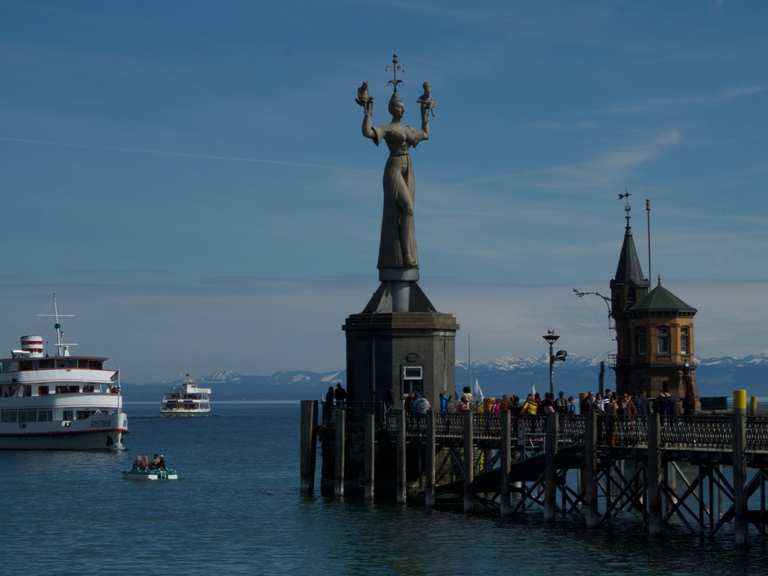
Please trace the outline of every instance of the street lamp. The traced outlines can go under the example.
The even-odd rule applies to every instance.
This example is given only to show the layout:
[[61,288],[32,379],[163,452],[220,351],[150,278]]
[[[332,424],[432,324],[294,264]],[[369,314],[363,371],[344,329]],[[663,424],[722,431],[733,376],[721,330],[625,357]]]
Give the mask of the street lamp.
[[567,352],[564,350],[560,350],[554,353],[553,348],[554,344],[560,337],[555,330],[551,329],[542,337],[549,345],[549,392],[552,397],[554,394],[554,363],[557,361],[565,361],[567,357]]

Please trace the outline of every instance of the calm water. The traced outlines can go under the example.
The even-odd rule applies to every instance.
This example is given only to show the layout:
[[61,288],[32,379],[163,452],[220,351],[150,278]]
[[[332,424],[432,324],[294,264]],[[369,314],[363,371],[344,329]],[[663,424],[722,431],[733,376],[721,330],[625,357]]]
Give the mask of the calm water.
[[[420,509],[306,498],[298,496],[298,405],[218,404],[212,417],[197,419],[161,419],[155,405],[128,405],[131,431],[127,439],[128,452],[114,454],[0,452],[0,574],[184,574],[417,574],[587,574],[768,574],[768,554],[758,546],[746,554],[732,549],[730,535],[713,544],[682,534],[651,541],[634,525],[590,532],[575,524],[544,527],[539,514],[508,522],[447,512],[427,513]],[[137,453],[162,451],[181,476],[179,482],[132,482],[120,477]]]

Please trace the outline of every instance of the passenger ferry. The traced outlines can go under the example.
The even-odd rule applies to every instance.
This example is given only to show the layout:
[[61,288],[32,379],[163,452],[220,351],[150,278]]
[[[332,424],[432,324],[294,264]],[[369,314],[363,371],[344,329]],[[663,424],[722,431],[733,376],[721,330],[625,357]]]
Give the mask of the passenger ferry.
[[210,413],[210,402],[211,388],[200,387],[191,379],[189,374],[186,374],[185,381],[181,384],[172,388],[169,392],[164,395],[161,402],[161,414],[168,416],[205,415]]
[[21,348],[12,350],[9,358],[0,359],[0,449],[33,450],[118,450],[123,448],[123,435],[127,433],[127,415],[123,412],[119,372],[105,367],[106,358],[97,356],[71,355],[69,349],[77,344],[64,342],[61,319],[72,315],[59,314],[54,294],[54,314],[41,315],[55,318],[56,343],[54,355],[46,354],[43,337],[39,336],[21,336]]

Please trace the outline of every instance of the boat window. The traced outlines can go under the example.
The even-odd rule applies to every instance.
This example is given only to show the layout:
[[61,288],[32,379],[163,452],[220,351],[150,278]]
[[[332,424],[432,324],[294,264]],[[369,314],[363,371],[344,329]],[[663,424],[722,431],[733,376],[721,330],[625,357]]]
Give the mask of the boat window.
[[38,411],[33,409],[26,409],[22,410],[19,410],[19,423],[30,422],[36,422],[37,420]]
[[0,411],[0,422],[6,423],[10,423],[17,422],[17,409],[4,409]]
[[22,371],[28,371],[33,370],[33,362],[31,361],[23,361],[19,363],[19,370]]
[[54,366],[54,361],[51,359],[45,359],[39,361],[39,367],[41,370],[44,369],[52,369]]
[[94,385],[84,385],[83,388],[83,393],[90,393],[94,392]]
[[102,361],[90,360],[89,363],[89,368],[93,370],[102,370],[103,368],[103,363]]
[[92,412],[87,410],[78,410],[76,414],[77,414],[77,419],[80,420],[88,419],[91,416]]
[[24,385],[23,388],[23,396],[28,397],[32,395],[32,386],[30,385]]
[[41,396],[45,396],[49,394],[49,386],[39,386],[38,390],[38,394]]
[[63,413],[62,419],[66,421],[67,420],[72,420],[73,418],[73,411],[71,410],[64,410]]
[[48,422],[52,421],[52,410],[39,410],[38,413],[38,421],[41,422]]

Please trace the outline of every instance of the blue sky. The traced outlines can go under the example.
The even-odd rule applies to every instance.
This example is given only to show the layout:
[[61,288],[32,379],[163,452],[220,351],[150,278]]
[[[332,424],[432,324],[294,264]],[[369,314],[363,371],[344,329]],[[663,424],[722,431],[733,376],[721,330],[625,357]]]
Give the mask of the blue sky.
[[386,122],[387,76],[383,68],[396,50],[405,66],[403,93],[409,122],[418,123],[415,100],[427,78],[439,104],[430,139],[413,153],[417,183],[416,223],[424,288],[440,310],[455,312],[462,327],[457,354],[463,357],[467,332],[477,359],[543,353],[543,331],[556,326],[571,353],[597,355],[609,350],[603,303],[573,298],[571,288],[608,290],[623,232],[622,206],[615,196],[626,187],[634,193],[638,247],[646,263],[642,202],[653,200],[654,267],[669,288],[698,309],[698,353],[704,356],[768,352],[764,298],[767,286],[768,75],[766,71],[768,5],[762,2],[701,1],[672,3],[604,2],[473,3],[459,2],[133,2],[4,2],[0,8],[0,142],[1,248],[6,257],[0,275],[0,341],[10,348],[21,333],[50,332],[34,315],[48,307],[48,293],[57,289],[63,306],[79,316],[67,327],[85,351],[108,354],[123,368],[126,379],[140,381],[223,368],[257,373],[290,368],[331,369],[344,366],[343,318],[361,310],[375,287],[382,170],[387,154],[362,138],[355,89],[365,79],[377,101],[375,121]]

